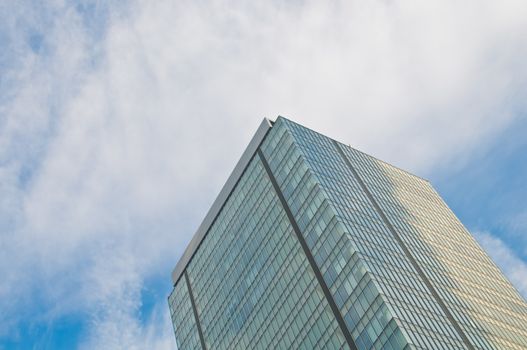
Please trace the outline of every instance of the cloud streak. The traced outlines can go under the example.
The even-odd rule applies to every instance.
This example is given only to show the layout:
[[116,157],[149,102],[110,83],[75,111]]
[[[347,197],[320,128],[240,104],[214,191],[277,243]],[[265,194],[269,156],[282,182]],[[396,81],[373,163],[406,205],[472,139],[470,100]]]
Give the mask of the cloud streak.
[[425,5],[415,1],[356,1],[325,4],[316,1],[251,3],[249,1],[138,1],[105,5],[88,1],[77,4],[55,1],[34,6],[28,3],[0,7],[2,32],[1,83],[3,91],[0,101],[1,217],[0,271],[4,277],[0,284],[0,337],[12,334],[18,323],[29,317],[36,302],[42,305],[37,322],[79,312],[86,321],[82,339],[86,347],[109,348],[169,348],[174,346],[163,297],[156,303],[146,320],[141,321],[143,290],[152,278],[166,278],[169,291],[170,271],[262,117],[284,115],[397,164],[425,175],[440,165],[461,161],[476,147],[484,146],[526,110],[527,90],[526,6],[522,1],[476,2],[431,1]]
[[475,236],[479,242],[495,263],[499,266],[502,271],[509,279],[523,297],[527,299],[527,263],[521,259],[499,238],[487,232],[480,232],[475,234]]

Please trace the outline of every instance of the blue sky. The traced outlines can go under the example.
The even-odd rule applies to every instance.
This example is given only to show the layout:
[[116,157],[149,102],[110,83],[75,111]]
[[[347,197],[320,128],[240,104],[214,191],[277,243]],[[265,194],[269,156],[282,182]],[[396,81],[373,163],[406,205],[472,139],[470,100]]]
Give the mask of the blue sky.
[[165,298],[171,290],[170,272],[263,117],[282,115],[431,180],[446,201],[523,295],[527,295],[527,137],[527,6],[523,0],[488,1],[350,1],[325,4],[315,1],[274,2],[224,1],[118,1],[7,1],[0,6],[0,269],[0,349],[176,349]]

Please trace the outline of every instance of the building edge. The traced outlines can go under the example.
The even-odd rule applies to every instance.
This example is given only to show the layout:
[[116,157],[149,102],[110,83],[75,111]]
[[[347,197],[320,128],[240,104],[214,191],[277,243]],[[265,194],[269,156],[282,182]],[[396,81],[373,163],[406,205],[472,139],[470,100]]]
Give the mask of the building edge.
[[172,272],[172,279],[174,286],[182,276],[187,266],[218,215],[241,177],[247,166],[256,153],[260,145],[265,138],[268,132],[272,127],[273,122],[269,118],[264,118],[230,175],[197,230]]

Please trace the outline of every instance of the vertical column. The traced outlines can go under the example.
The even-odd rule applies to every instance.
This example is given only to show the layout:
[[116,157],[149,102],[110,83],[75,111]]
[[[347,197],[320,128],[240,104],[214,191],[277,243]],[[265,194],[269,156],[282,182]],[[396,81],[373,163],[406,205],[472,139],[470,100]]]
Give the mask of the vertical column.
[[287,216],[293,228],[295,234],[300,243],[302,248],[322,290],[342,332],[351,350],[358,350],[340,312],[322,275],[310,250],[290,209],[268,164],[261,150],[258,150],[258,154],[261,160],[269,178]]
[[189,293],[190,298],[194,316],[195,318],[197,328],[202,348],[205,350],[207,349],[206,346],[203,335],[198,315],[196,306],[191,287],[190,280],[189,280],[187,272],[185,271],[184,273],[185,279]]

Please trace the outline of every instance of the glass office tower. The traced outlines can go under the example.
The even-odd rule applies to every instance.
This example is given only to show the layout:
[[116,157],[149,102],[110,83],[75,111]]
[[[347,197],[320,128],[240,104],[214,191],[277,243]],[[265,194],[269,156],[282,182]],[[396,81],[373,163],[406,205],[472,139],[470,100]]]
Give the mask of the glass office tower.
[[264,120],[173,272],[174,291],[168,297],[178,349],[527,349],[527,304],[481,248],[427,181],[279,116],[275,123]]

